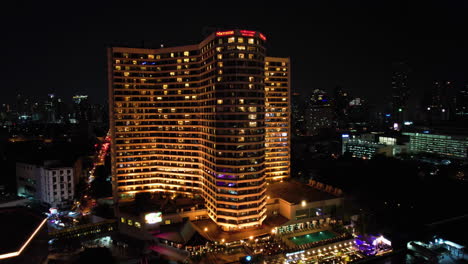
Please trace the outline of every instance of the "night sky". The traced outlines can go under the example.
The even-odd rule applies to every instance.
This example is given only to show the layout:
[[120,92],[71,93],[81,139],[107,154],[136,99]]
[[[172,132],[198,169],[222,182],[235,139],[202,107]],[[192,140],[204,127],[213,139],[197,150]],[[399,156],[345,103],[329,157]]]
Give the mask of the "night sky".
[[333,4],[328,1],[310,1],[313,6],[307,7],[299,4],[282,6],[264,1],[260,4],[253,4],[249,1],[198,1],[194,4],[161,5],[159,1],[143,2],[129,1],[124,5],[115,0],[97,4],[65,5],[48,5],[43,1],[2,8],[0,19],[2,30],[2,75],[0,103],[13,103],[17,92],[37,97],[53,92],[69,102],[75,93],[88,94],[92,102],[105,103],[107,99],[106,72],[106,47],[113,45],[157,48],[162,42],[166,47],[199,43],[206,36],[217,29],[237,28],[262,31],[268,38],[268,55],[290,57],[292,62],[292,87],[294,91],[307,93],[314,89],[330,90],[339,85],[350,91],[353,96],[368,98],[370,102],[381,106],[390,99],[391,67],[393,62],[406,61],[412,69],[409,85],[413,92],[413,98],[418,98],[422,90],[429,88],[434,80],[452,80],[456,90],[468,85],[468,1],[440,1],[436,2],[417,1],[421,4],[408,5],[407,1],[354,1],[348,0]]

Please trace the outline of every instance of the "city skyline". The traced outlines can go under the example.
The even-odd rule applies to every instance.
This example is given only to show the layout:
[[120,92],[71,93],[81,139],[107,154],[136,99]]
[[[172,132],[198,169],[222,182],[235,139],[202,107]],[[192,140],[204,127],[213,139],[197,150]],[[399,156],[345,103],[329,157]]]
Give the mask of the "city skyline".
[[[97,4],[90,6],[78,6],[57,12],[45,5],[39,4],[12,7],[1,22],[17,21],[3,32],[8,41],[2,44],[7,52],[6,59],[11,63],[5,70],[5,85],[11,88],[5,89],[2,102],[13,102],[17,91],[35,96],[52,92],[63,98],[69,98],[75,93],[89,94],[94,102],[105,103],[106,96],[105,63],[105,48],[109,46],[144,46],[148,48],[169,47],[189,43],[197,43],[206,35],[218,28],[241,28],[262,31],[274,45],[266,46],[270,53],[291,57],[292,67],[295,73],[292,77],[292,87],[295,92],[307,93],[315,89],[320,89],[330,92],[337,85],[341,85],[354,96],[368,98],[373,104],[382,105],[391,97],[391,64],[398,61],[406,61],[412,70],[409,77],[412,94],[420,94],[436,80],[453,80],[455,90],[464,87],[468,81],[463,73],[468,71],[466,67],[466,37],[461,33],[467,19],[463,15],[467,5],[463,3],[427,3],[423,6],[414,6],[400,2],[389,4],[379,4],[363,1],[358,3],[344,3],[335,6],[316,3],[310,10],[295,6],[262,9],[253,5],[250,9],[237,7],[227,9],[208,7],[204,8],[180,7],[180,15],[172,17],[166,10],[178,10],[172,6],[162,6],[120,7]],[[17,71],[25,63],[34,63],[40,65]],[[125,12],[126,7],[133,12]],[[282,18],[277,20],[267,16]]]

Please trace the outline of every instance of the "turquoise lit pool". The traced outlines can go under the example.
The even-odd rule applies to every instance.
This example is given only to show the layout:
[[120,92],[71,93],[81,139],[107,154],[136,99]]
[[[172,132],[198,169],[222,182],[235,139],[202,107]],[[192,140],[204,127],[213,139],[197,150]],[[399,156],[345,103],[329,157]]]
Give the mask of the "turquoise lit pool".
[[332,232],[328,231],[325,230],[320,232],[312,233],[305,235],[288,238],[290,240],[297,245],[301,245],[305,244],[319,241],[335,237],[337,235]]

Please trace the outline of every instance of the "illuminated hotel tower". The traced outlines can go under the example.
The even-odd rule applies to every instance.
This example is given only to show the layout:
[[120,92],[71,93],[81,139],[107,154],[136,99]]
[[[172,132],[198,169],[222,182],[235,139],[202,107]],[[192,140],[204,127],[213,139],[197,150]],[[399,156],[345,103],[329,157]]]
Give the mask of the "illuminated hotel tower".
[[[112,170],[114,199],[132,198],[137,192],[161,192],[188,196],[203,195],[210,218],[225,230],[233,230],[260,225],[266,216],[266,178],[287,175],[289,162],[289,119],[286,125],[275,118],[265,118],[265,108],[275,116],[282,117],[282,111],[289,117],[289,97],[285,96],[287,107],[276,102],[276,93],[270,98],[264,97],[278,81],[265,83],[265,73],[276,72],[276,67],[270,70],[266,64],[281,63],[280,72],[286,72],[278,82],[284,83],[289,73],[289,64],[287,60],[276,58],[266,61],[264,44],[267,38],[259,32],[242,30],[231,30],[213,33],[199,44],[169,48],[153,49],[127,48],[116,47],[108,49],[110,114],[112,142]],[[279,152],[272,155],[268,154],[269,150]],[[269,123],[273,126],[266,132],[266,127]],[[280,85],[278,89],[289,89]]]
[[266,57],[265,68],[265,101],[266,111],[265,115],[266,133],[266,140],[265,144],[266,150],[265,156],[266,174],[268,180],[280,180],[290,176],[290,116],[291,112],[290,107],[290,67],[289,58],[284,58]]

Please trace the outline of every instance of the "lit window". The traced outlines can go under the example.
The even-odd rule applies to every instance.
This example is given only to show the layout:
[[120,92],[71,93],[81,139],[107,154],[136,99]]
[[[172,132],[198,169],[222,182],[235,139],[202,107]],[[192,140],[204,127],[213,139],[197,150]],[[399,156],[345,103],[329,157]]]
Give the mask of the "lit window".
[[126,222],[125,218],[121,217],[121,219],[120,217],[121,223],[125,223]]
[[170,75],[173,76],[175,75],[175,72],[170,72]]
[[249,127],[257,127],[257,122],[249,122]]
[[249,38],[248,41],[249,44],[254,44],[254,39],[253,38]]
[[241,37],[239,37],[238,40],[239,43],[244,43],[244,39]]
[[174,57],[174,53],[170,53],[170,57]]
[[244,104],[244,99],[239,99],[239,104]]
[[191,61],[187,58],[186,57],[183,61],[187,63],[187,62]]
[[128,72],[124,72],[124,76],[128,77],[130,73]]
[[167,83],[166,85],[165,83],[163,86],[163,89],[167,89],[168,87]]
[[189,56],[189,51],[184,51],[183,55],[185,56]]
[[128,218],[127,224],[130,226],[134,225],[133,224],[133,220],[129,219]]
[[254,77],[253,76],[249,76],[249,82],[253,82],[254,81]]
[[121,70],[121,66],[115,66],[116,71],[117,70]]
[[249,114],[248,117],[250,119],[256,119],[257,117],[257,115],[255,114]]
[[120,60],[116,60],[115,63],[118,64],[120,63]]
[[217,57],[217,59],[222,59],[222,54],[218,54]]
[[160,59],[161,58],[159,54],[158,56],[157,54],[156,59]]
[[136,62],[138,61],[134,60],[131,62],[135,65],[138,63]]
[[191,85],[189,83],[185,83],[185,87],[189,87]]
[[135,227],[140,228],[141,228],[141,224],[139,222],[135,222]]
[[245,58],[245,54],[241,53],[238,54],[239,58],[244,59]]
[[235,42],[235,37],[232,37],[228,38],[228,43],[232,43]]
[[222,99],[218,99],[217,102],[217,104],[223,104],[223,100]]
[[177,78],[177,82],[182,82],[182,78]]
[[157,97],[157,100],[162,100],[162,97]]
[[237,46],[237,49],[240,50],[244,50],[247,48],[244,46]]
[[248,58],[251,59],[255,58],[254,57],[254,54],[248,54]]
[[148,55],[148,59],[154,59],[154,55],[150,54]]
[[171,224],[171,220],[169,218],[167,221],[166,219],[164,223],[167,225]]

